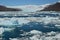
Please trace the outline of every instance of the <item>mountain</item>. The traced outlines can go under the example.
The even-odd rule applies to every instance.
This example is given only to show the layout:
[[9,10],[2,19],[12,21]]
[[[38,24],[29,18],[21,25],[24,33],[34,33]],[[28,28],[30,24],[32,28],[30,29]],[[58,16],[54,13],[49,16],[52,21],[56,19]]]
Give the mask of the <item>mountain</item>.
[[60,2],[57,2],[53,4],[47,6],[42,10],[40,11],[60,11]]
[[14,8],[10,8],[5,6],[0,5],[0,11],[23,11],[20,9]]

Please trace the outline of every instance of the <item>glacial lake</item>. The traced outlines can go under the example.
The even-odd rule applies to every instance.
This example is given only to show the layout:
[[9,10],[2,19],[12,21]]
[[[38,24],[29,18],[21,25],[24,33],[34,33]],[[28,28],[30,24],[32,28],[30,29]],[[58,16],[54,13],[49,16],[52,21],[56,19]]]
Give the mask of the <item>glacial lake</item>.
[[[53,31],[53,32],[60,32],[60,12],[53,12],[51,11],[49,12],[49,11],[43,11],[43,12],[0,12],[0,29],[1,29],[1,33],[0,34],[2,34],[0,35],[1,37],[2,37],[3,40],[9,40],[9,38],[16,38],[16,37],[20,37],[21,38],[21,37],[25,37],[25,35],[28,37],[29,35],[30,37],[33,36],[33,34],[27,34],[27,35],[26,34],[23,36],[19,34],[24,34],[25,32],[27,33],[33,30],[37,30],[43,32],[43,33],[47,33]],[[7,34],[9,34],[9,36]],[[3,36],[1,36],[1,35],[3,35]],[[11,37],[10,34],[11,34]],[[10,32],[11,32],[11,33]],[[12,33],[12,34],[11,34]],[[7,36],[8,36],[8,37]],[[5,39],[4,39],[5,38]]]

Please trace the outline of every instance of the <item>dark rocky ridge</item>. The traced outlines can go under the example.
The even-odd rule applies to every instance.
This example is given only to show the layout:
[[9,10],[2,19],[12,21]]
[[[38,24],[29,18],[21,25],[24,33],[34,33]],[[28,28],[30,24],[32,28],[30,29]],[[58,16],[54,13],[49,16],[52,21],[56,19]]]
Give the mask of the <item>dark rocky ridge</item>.
[[0,5],[0,11],[23,11],[21,9],[13,8],[9,8],[5,6]]
[[47,7],[46,7],[42,10],[40,11],[60,11],[60,2],[57,2],[57,3],[50,5]]

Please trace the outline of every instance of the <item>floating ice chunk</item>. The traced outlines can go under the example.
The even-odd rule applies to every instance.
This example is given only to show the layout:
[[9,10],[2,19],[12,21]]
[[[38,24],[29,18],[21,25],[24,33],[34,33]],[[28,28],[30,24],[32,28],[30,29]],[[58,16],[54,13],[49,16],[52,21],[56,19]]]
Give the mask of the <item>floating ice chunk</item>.
[[56,32],[52,31],[46,34],[49,35],[51,36],[56,35]]
[[33,30],[29,32],[32,34],[42,34],[42,32],[35,30]]
[[35,35],[29,38],[32,40],[40,40],[40,35]]
[[14,38],[10,38],[10,40],[18,40],[20,39]]
[[0,27],[0,33],[1,35],[4,31],[4,28],[2,27]]
[[60,33],[56,35],[55,38],[60,38]]

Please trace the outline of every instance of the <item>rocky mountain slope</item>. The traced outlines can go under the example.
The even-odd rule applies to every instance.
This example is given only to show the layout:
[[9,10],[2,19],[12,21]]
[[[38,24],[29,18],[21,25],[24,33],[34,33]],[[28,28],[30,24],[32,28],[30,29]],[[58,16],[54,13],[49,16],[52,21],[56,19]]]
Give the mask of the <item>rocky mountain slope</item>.
[[23,11],[21,9],[13,8],[9,8],[5,6],[0,5],[0,11]]
[[55,2],[57,3],[52,4],[48,6],[47,6],[42,10],[40,11],[60,11],[60,2]]

